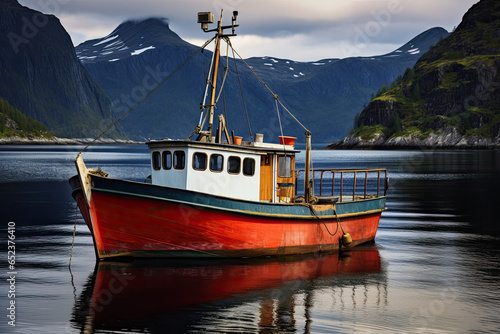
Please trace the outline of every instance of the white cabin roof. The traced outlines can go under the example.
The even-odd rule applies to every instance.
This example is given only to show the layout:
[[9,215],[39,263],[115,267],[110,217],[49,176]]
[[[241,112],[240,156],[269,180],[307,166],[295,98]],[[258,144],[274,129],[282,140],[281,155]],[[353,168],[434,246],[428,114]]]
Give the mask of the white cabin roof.
[[266,154],[276,152],[296,153],[301,151],[295,150],[294,145],[285,145],[273,143],[244,142],[240,145],[235,145],[223,143],[217,143],[193,141],[172,140],[166,139],[161,140],[155,140],[146,142],[150,149],[164,147],[202,147],[207,149],[236,151],[245,152],[253,151],[257,154]]

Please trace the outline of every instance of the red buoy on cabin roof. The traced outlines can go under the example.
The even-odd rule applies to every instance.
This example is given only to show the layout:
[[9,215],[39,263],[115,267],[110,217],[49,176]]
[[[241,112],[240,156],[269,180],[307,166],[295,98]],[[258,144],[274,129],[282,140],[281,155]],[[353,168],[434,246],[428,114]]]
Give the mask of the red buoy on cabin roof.
[[296,137],[286,136],[279,136],[280,144],[289,145],[294,145],[295,140],[297,139]]

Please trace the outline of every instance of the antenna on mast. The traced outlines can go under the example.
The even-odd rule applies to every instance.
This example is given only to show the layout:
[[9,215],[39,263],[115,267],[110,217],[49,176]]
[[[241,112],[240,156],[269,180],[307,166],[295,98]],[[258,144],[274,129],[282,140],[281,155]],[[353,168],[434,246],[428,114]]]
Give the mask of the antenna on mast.
[[[228,38],[236,35],[235,28],[240,25],[237,23],[238,11],[233,11],[232,21],[230,25],[222,26],[222,18],[223,12],[221,9],[221,15],[216,28],[212,29],[208,29],[209,24],[214,23],[214,14],[211,12],[198,12],[198,18],[197,22],[201,24],[201,29],[205,32],[216,32],[215,37],[215,49],[211,63],[209,76],[207,79],[205,91],[201,105],[201,110],[200,121],[192,135],[196,133],[198,134],[197,141],[203,141],[212,142],[212,133],[214,112],[215,106],[216,86],[220,53],[220,40],[223,38]],[[209,120],[206,131],[202,131],[204,122],[203,117],[206,108],[209,116]],[[205,103],[207,96],[209,86],[211,96],[209,105]],[[223,32],[227,29],[231,29],[231,33],[227,34]],[[228,138],[228,142],[230,142],[230,138]]]

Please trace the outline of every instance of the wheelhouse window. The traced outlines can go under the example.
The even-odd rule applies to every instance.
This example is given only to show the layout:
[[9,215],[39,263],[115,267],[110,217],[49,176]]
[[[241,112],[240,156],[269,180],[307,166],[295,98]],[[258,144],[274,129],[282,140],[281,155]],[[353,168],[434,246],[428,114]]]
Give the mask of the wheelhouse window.
[[255,160],[251,158],[245,158],[243,161],[243,174],[246,176],[253,176],[255,173]]
[[241,165],[241,157],[231,156],[228,158],[228,173],[233,174],[238,174],[240,173]]
[[184,169],[185,167],[185,155],[184,151],[174,151],[173,158],[173,163],[174,169]]
[[292,177],[292,157],[290,156],[279,156],[278,159],[278,176],[284,178]]
[[193,165],[192,163],[193,169],[197,170],[202,171],[206,170],[207,166],[207,154],[203,153],[197,152],[193,154]]
[[216,172],[221,172],[223,169],[223,162],[224,160],[222,155],[218,154],[212,154],[210,157],[210,170]]
[[163,151],[162,154],[162,165],[163,169],[167,170],[171,169],[172,165],[172,155],[170,151]]
[[160,170],[161,168],[161,157],[160,152],[156,151],[155,150],[152,154],[152,165],[154,170]]

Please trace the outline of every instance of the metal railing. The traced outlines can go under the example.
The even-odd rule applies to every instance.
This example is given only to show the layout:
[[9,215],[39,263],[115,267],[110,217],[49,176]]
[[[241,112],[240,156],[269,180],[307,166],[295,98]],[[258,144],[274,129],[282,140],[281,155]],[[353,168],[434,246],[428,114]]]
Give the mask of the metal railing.
[[[313,169],[311,172],[315,196],[321,197],[328,196],[334,197],[338,196],[338,200],[341,202],[348,196],[350,200],[363,199],[374,197],[386,196],[389,181],[386,169]],[[303,185],[304,180],[299,181],[300,173],[305,172],[304,168],[296,171],[295,176],[295,192],[297,196],[304,189]],[[319,194],[316,192],[319,188]]]

